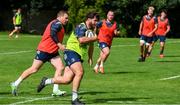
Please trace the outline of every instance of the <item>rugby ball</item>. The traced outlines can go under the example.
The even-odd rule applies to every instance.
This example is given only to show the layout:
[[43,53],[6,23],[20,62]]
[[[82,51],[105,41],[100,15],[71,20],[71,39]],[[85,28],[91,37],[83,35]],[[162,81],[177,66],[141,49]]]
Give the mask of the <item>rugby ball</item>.
[[87,30],[85,33],[86,38],[87,37],[92,37],[97,35],[91,30]]

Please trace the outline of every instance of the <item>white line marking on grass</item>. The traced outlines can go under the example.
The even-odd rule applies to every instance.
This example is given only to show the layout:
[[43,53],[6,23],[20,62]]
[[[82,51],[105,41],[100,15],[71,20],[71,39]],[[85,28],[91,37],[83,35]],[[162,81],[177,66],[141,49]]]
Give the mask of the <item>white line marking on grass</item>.
[[50,97],[48,97],[36,98],[28,100],[17,102],[10,104],[8,105],[15,105],[22,104],[35,101],[40,100],[44,100],[48,99],[53,98],[52,96]]
[[28,50],[26,51],[22,51],[12,52],[8,52],[0,53],[0,55],[9,55],[22,53],[32,52],[32,50]]
[[159,79],[162,80],[166,80],[175,79],[180,77],[180,75],[176,75],[178,76],[174,76],[165,78]]

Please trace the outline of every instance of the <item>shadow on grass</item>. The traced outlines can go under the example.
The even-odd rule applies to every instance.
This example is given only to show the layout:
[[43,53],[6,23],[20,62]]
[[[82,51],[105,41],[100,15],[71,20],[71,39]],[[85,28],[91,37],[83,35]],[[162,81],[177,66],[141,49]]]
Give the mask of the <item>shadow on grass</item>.
[[[96,98],[88,100],[87,98],[88,105],[89,104],[95,104],[93,103],[100,104],[105,104],[103,103],[110,104],[110,103],[113,104],[128,103],[140,103],[138,102],[142,103],[138,100],[150,99],[152,98],[142,97],[135,97],[121,98],[113,97],[115,98],[110,97],[112,98],[100,98],[94,99]],[[112,93],[112,91],[110,92],[96,91],[90,91],[88,92],[83,92],[79,93],[83,96],[84,95],[88,95],[86,94],[90,95],[103,94],[115,93],[119,93],[117,91],[113,91]]]
[[118,93],[116,92],[108,92],[96,91],[90,91],[86,92],[80,92],[81,95],[86,95],[86,94],[90,95],[103,94],[114,93]]
[[125,103],[128,102],[126,103],[130,102],[133,103],[131,102],[135,103],[138,103],[139,100],[144,99],[149,99],[151,98],[143,97],[129,97],[131,98],[127,97],[129,98],[109,98],[95,99],[90,101],[90,102],[95,103],[101,103],[101,104],[105,103],[109,103],[109,104],[111,103],[116,104]]
[[148,73],[146,72],[139,72],[141,71],[137,72],[139,71],[135,72],[130,72],[126,71],[123,71],[119,72],[108,72],[105,74],[137,74],[137,73],[139,74],[144,73]]
[[8,95],[12,93],[9,92],[0,92],[0,95]]
[[165,57],[180,57],[180,55],[165,55]]

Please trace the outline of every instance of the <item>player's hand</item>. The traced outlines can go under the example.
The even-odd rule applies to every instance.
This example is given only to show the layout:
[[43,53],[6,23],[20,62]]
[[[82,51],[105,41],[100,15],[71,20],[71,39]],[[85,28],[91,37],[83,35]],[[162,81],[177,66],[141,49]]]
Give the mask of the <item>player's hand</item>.
[[146,35],[148,36],[152,36],[152,33],[151,32]]
[[95,41],[99,39],[98,38],[96,34],[94,37],[93,37]]
[[114,34],[116,35],[120,34],[120,31],[114,30]]
[[120,31],[117,31],[117,34],[120,34]]
[[92,58],[89,58],[88,61],[89,65],[92,66],[93,62]]
[[63,51],[67,48],[66,47],[65,45],[61,45],[60,48],[61,51]]
[[138,34],[141,35],[141,31],[139,31]]

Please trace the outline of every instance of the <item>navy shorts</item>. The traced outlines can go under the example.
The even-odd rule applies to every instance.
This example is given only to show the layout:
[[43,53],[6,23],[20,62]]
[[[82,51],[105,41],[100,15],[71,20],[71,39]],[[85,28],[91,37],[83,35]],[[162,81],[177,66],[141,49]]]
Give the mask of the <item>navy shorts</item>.
[[144,35],[141,35],[140,40],[146,41],[144,42],[147,43],[152,43],[153,39],[153,37],[148,37]]
[[153,39],[154,42],[156,42],[159,38],[160,42],[165,42],[166,40],[166,36],[158,35],[156,35]]
[[78,62],[83,62],[83,60],[82,60],[80,55],[74,51],[70,50],[65,50],[64,53],[64,59],[67,67],[68,65],[70,67],[73,63]]
[[110,48],[111,47],[106,44],[108,43],[103,42],[99,42],[99,44],[98,45],[101,50],[106,47]]
[[156,35],[154,36],[153,37],[153,42],[156,42],[158,40],[158,36]]
[[40,60],[44,62],[45,63],[47,61],[51,61],[49,60],[55,57],[59,56],[59,55],[58,51],[57,53],[49,53],[37,50],[35,58],[36,60]]

